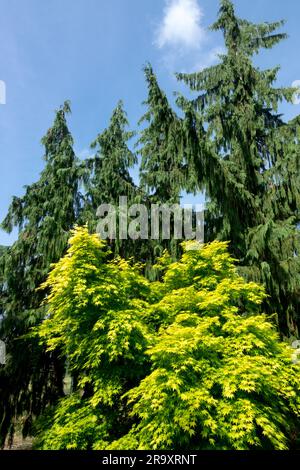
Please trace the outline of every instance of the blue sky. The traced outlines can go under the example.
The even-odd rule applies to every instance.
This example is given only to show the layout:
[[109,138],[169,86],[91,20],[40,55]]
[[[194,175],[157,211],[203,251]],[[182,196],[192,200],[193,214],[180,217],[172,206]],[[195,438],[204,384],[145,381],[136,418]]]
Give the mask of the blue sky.
[[[22,195],[24,186],[36,180],[43,166],[43,150],[40,140],[52,123],[55,110],[68,98],[72,103],[72,113],[69,123],[75,142],[75,151],[83,157],[95,137],[107,124],[112,111],[119,99],[123,98],[132,128],[136,128],[136,124],[143,111],[142,102],[146,96],[146,89],[142,71],[143,64],[150,60],[157,74],[161,85],[171,98],[173,91],[180,88],[174,78],[173,71],[194,71],[212,64],[223,45],[221,35],[207,31],[207,27],[215,20],[218,9],[218,0],[0,0],[0,79],[6,83],[6,105],[0,104],[0,218],[5,217],[12,195]],[[264,52],[256,61],[265,68],[280,64],[279,84],[289,86],[296,80],[300,80],[299,46],[300,42],[300,3],[293,0],[235,0],[239,16],[258,22],[283,19],[287,21],[284,30],[290,35],[288,39],[271,51]],[[288,118],[300,113],[300,105],[282,107]],[[0,231],[0,244],[9,244],[13,238]]]

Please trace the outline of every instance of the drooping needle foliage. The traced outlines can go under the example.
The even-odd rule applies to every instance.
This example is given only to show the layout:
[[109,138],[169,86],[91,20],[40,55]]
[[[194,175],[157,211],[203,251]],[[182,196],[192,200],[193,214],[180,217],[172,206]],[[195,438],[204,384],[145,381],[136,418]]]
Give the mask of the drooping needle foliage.
[[299,215],[300,177],[299,124],[298,119],[286,124],[278,110],[280,103],[285,100],[291,102],[293,90],[289,88],[279,88],[275,86],[279,68],[261,70],[253,64],[253,56],[264,48],[271,48],[285,38],[285,34],[275,32],[282,26],[283,22],[255,24],[237,17],[233,4],[230,0],[221,0],[219,16],[212,29],[223,33],[226,51],[220,57],[220,63],[198,73],[177,75],[178,79],[185,82],[197,95],[191,103],[180,97],[178,102],[186,112],[186,131],[189,137],[192,168],[196,168],[198,188],[206,191],[208,202],[206,217],[206,240],[217,239],[230,240],[230,251],[241,261],[242,271],[247,278],[264,283],[270,296],[265,305],[268,312],[277,314],[277,321],[282,334],[298,336],[300,317],[299,291],[300,280],[299,243]]

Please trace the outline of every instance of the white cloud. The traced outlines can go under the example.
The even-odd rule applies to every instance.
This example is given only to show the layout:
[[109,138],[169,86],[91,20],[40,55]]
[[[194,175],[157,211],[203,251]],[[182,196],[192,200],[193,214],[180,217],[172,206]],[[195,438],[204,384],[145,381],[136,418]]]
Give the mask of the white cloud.
[[206,32],[201,23],[203,16],[203,12],[197,0],[168,0],[164,12],[164,16],[162,21],[157,30],[156,44],[159,48],[163,48],[165,46],[173,46],[191,49],[196,49],[200,48],[205,40]]
[[162,52],[160,59],[161,63],[169,72],[173,76],[174,72],[181,72],[190,73],[197,72],[213,65],[219,62],[218,55],[225,53],[225,49],[213,40],[214,36],[204,27],[203,22],[204,13],[199,0],[165,0],[165,7],[163,12],[163,16],[159,25],[155,32],[155,44]]

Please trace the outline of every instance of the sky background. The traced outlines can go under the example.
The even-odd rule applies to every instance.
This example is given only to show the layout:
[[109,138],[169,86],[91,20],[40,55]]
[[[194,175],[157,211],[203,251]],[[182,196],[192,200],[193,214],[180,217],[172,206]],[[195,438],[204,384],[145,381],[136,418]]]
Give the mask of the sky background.
[[[54,112],[66,99],[71,100],[72,114],[69,119],[69,126],[74,137],[76,153],[82,158],[88,155],[90,144],[107,125],[112,111],[119,99],[123,99],[132,129],[136,129],[138,121],[144,110],[142,103],[147,94],[142,68],[147,61],[151,62],[157,74],[160,84],[172,100],[172,91],[185,90],[174,78],[174,71],[192,72],[213,64],[223,45],[222,37],[218,34],[208,31],[208,26],[215,21],[219,4],[217,0],[7,0],[0,0],[0,79],[6,83],[6,104],[0,104],[0,220],[5,217],[12,195],[22,196],[25,186],[37,180],[43,167],[43,148],[39,142],[53,122]],[[295,0],[235,0],[238,16],[257,22],[286,19],[284,30],[290,37],[271,51],[265,51],[255,61],[264,68],[282,65],[277,84],[287,86],[300,79],[299,47],[300,43],[300,3]],[[300,113],[300,105],[283,105],[282,110],[288,119]],[[0,244],[9,244],[15,238],[0,231]]]

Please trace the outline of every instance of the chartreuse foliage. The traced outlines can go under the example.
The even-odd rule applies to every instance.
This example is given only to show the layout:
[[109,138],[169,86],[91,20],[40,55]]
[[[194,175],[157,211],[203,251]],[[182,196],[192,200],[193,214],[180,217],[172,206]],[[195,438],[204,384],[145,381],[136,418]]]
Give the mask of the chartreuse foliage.
[[88,235],[86,228],[77,228],[71,239],[68,254],[55,265],[46,284],[51,290],[48,300],[49,316],[37,331],[41,341],[51,350],[59,350],[68,360],[72,373],[77,376],[77,390],[71,395],[61,400],[39,424],[37,446],[44,449],[210,449],[249,449],[260,448],[289,449],[299,415],[299,366],[292,364],[290,347],[281,342],[271,323],[260,311],[266,295],[262,287],[254,283],[248,283],[238,275],[225,242],[215,242],[203,246],[190,242],[183,244],[184,252],[179,262],[171,262],[167,254],[159,261],[159,267],[163,272],[163,281],[150,283],[124,260],[110,261],[104,242],[95,235]]
[[[138,268],[132,268],[128,262],[120,259],[109,260],[110,253],[97,235],[89,235],[87,228],[79,228],[74,231],[67,254],[55,265],[43,287],[52,290],[48,298],[49,316],[39,328],[40,340],[46,344],[49,351],[59,350],[62,357],[66,358],[71,372],[77,383],[73,395],[62,400],[48,419],[55,424],[41,438],[41,446],[46,449],[51,448],[89,448],[96,442],[100,442],[120,436],[128,427],[128,418],[125,404],[120,399],[123,394],[138,383],[148,370],[148,359],[145,352],[150,337],[147,325],[141,320],[146,298],[149,294],[149,284],[138,272]],[[92,422],[98,433],[92,432]]]

